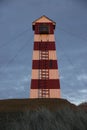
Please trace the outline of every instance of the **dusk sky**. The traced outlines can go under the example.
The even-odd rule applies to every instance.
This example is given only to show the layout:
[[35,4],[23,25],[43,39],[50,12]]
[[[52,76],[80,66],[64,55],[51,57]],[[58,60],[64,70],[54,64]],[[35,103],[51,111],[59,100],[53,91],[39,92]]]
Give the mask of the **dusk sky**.
[[61,94],[62,98],[64,98],[73,103],[78,104],[82,102],[87,102],[87,1],[85,0],[0,0],[0,99],[23,98],[29,98],[30,85],[31,77],[32,61],[33,45],[33,41],[34,33],[32,29],[32,22],[43,15],[45,15],[56,22],[55,36],[56,42],[56,47],[58,62],[60,78]]

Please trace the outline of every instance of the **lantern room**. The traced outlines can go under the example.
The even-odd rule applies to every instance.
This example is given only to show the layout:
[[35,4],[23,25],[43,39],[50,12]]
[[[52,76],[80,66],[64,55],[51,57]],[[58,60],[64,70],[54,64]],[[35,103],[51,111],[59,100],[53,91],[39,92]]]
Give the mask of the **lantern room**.
[[[35,32],[35,34],[54,34],[54,31],[56,23],[48,18],[49,17],[43,16],[33,22],[32,27]],[[45,22],[44,23],[44,21],[45,21]]]

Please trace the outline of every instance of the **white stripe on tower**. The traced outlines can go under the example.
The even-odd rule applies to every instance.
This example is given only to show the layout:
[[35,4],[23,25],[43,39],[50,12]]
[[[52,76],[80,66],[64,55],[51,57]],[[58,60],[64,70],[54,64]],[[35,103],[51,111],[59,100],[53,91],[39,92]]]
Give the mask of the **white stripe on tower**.
[[[58,70],[56,69],[50,69],[49,72],[49,79],[59,79]],[[40,79],[39,74],[40,69],[32,69],[32,79]],[[45,71],[45,69],[42,70]],[[44,77],[45,77],[45,76],[44,75]]]
[[49,43],[50,41],[53,42],[55,41],[54,35],[53,34],[49,34],[49,36],[47,35],[43,35],[35,34],[34,37],[34,41],[37,42],[41,42],[42,39],[43,42],[47,42],[49,39]]
[[[57,60],[56,54],[56,50],[49,50],[49,59],[56,60]],[[33,52],[33,60],[39,60],[39,51],[35,50]],[[44,57],[44,59],[45,59],[45,58]]]

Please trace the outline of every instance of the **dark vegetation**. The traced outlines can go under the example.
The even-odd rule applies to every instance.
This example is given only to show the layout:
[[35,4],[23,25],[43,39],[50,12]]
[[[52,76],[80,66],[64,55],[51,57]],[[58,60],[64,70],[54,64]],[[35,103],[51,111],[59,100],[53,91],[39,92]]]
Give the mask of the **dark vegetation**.
[[66,100],[62,99],[23,99],[17,100],[6,100],[0,101],[0,130],[87,130],[87,109],[83,109],[83,107],[79,107],[83,105],[84,104],[80,104],[79,106],[72,104]]
[[83,109],[86,110],[87,110],[87,102],[84,102],[80,104],[79,105],[78,107]]

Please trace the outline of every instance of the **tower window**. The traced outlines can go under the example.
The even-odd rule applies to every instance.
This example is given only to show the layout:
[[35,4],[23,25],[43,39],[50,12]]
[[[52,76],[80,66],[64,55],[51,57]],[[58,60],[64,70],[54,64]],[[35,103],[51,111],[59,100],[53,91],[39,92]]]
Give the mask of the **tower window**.
[[48,34],[49,32],[49,26],[46,24],[41,24],[39,27],[39,33],[42,34]]
[[49,67],[52,68],[53,64],[51,59],[49,62]]

